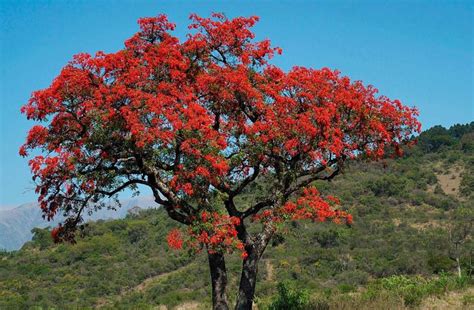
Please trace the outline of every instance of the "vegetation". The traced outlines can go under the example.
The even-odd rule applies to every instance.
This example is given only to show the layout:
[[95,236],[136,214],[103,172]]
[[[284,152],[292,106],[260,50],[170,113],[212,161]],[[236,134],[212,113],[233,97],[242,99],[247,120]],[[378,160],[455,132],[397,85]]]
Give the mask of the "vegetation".
[[[465,137],[473,132],[473,124],[461,126],[467,130],[460,136],[455,136],[452,129],[446,130],[453,139],[433,150],[424,148],[423,141],[440,140],[426,131],[420,137],[420,145],[408,151],[403,158],[372,163],[357,161],[348,166],[341,177],[330,182],[317,182],[316,186],[324,193],[335,193],[355,217],[351,227],[306,221],[290,221],[282,226],[269,245],[260,262],[256,298],[259,309],[284,309],[289,305],[303,309],[397,309],[405,307],[420,307],[431,298],[448,299],[454,293],[461,308],[474,306],[473,284],[473,257],[474,241],[472,237],[474,198],[471,190],[461,190],[472,175],[474,156],[472,149],[465,147]],[[0,309],[30,309],[35,307],[62,309],[102,307],[106,309],[147,309],[161,305],[172,307],[184,304],[195,305],[207,310],[211,306],[209,268],[205,254],[198,255],[170,249],[166,243],[166,235],[175,225],[162,209],[144,211],[121,220],[95,222],[88,225],[75,245],[52,243],[49,230],[35,229],[35,237],[18,252],[0,252]],[[227,255],[230,291],[237,291],[241,259],[238,253]],[[242,203],[266,188],[263,184],[250,188]],[[463,230],[469,232],[457,246],[454,242]],[[461,277],[457,275],[457,264],[454,256],[459,257]]]

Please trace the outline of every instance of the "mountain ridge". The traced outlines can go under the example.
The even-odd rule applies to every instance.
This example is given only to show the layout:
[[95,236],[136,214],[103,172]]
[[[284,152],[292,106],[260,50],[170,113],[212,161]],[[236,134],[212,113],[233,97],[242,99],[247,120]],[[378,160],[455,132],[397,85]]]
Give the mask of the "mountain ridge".
[[[49,221],[42,218],[42,212],[38,204],[34,202],[20,204],[20,205],[11,209],[0,210],[0,250],[5,250],[10,251],[20,249],[27,241],[31,240],[33,233],[30,231],[34,228],[40,228],[53,227],[59,224],[65,218],[59,214],[53,220]],[[107,204],[107,208],[98,210],[90,215],[86,214],[84,218],[86,222],[91,221],[124,218],[127,214],[128,210],[136,206],[142,209],[147,209],[153,207],[158,207],[152,196],[142,196],[119,200],[122,207],[119,207],[115,210],[108,208],[116,206],[113,202]]]

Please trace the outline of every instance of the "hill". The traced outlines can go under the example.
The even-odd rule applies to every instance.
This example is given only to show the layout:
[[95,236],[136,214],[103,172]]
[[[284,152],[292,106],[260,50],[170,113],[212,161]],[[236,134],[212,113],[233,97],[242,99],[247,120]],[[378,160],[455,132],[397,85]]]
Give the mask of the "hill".
[[[407,152],[403,158],[372,163],[361,160],[350,163],[342,176],[329,183],[316,183],[321,192],[338,195],[354,216],[354,224],[350,227],[328,223],[292,222],[282,228],[263,257],[260,267],[256,305],[262,310],[271,305],[282,310],[290,299],[300,301],[309,309],[400,309],[406,307],[438,309],[472,307],[474,303],[473,275],[474,241],[472,237],[474,202],[474,123],[466,125],[455,125],[448,129],[438,126],[421,133],[417,146]],[[112,309],[150,309],[160,306],[181,309],[209,308],[210,284],[206,255],[191,256],[187,252],[170,250],[166,244],[166,234],[175,225],[162,210],[145,210],[122,219],[89,223],[83,237],[74,245],[52,243],[47,229],[35,229],[33,239],[17,251],[0,253],[0,308],[29,309],[36,306],[45,309],[97,308]],[[229,256],[230,294],[232,298],[240,270],[240,257]],[[258,184],[250,189],[241,203],[245,203],[264,188]],[[462,277],[457,276],[457,259]]]
[[[8,251],[17,250],[21,248],[25,242],[30,241],[33,236],[32,229],[39,228],[54,227],[62,220],[62,216],[58,216],[53,220],[49,222],[42,218],[42,213],[38,203],[26,203],[17,207],[6,210],[0,210],[0,248]],[[130,209],[136,206],[145,209],[157,206],[152,196],[146,196],[120,200],[120,206],[112,202],[108,204],[108,208],[102,209],[89,215],[85,215],[85,221],[95,221],[101,219],[113,219],[124,218]]]

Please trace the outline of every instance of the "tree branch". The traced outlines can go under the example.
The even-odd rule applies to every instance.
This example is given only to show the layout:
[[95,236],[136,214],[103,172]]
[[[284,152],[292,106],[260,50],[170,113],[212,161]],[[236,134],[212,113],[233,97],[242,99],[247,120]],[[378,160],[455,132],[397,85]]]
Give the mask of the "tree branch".
[[257,165],[253,166],[253,173],[242,181],[238,187],[230,191],[229,194],[232,198],[233,197],[237,195],[249,184],[256,179],[259,174],[260,170],[260,166],[259,164],[255,164]]
[[148,185],[149,187],[149,183],[145,181],[141,180],[139,180],[133,179],[135,180],[130,180],[122,184],[122,185],[111,191],[97,190],[96,189],[96,193],[102,194],[107,196],[110,197],[125,189],[127,187],[133,184],[139,184]]
[[259,202],[253,206],[244,211],[241,216],[243,219],[248,217],[249,216],[256,214],[261,210],[266,207],[269,207],[276,203],[276,199],[274,198],[270,198],[263,201]]

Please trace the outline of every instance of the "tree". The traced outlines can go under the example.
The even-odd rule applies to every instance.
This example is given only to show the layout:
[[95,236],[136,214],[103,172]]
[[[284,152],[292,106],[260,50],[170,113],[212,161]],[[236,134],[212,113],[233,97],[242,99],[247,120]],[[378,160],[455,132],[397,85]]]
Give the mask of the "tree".
[[418,146],[425,152],[428,153],[432,152],[436,152],[443,147],[450,147],[456,143],[456,139],[451,135],[449,130],[440,125],[436,125],[420,134]]
[[[462,277],[461,262],[461,258],[463,255],[472,257],[472,246],[469,244],[472,243],[472,234],[474,226],[474,212],[472,207],[468,206],[460,206],[454,210],[450,217],[450,220],[448,225],[449,249],[449,258],[455,262],[458,276],[460,278]],[[471,272],[470,267],[468,272]]]
[[32,240],[33,242],[38,245],[41,250],[46,248],[50,245],[52,244],[51,236],[50,235],[47,230],[39,228],[33,228],[31,231],[32,235],[33,233]]
[[[191,14],[190,33],[182,43],[170,33],[176,27],[163,16],[139,19],[140,31],[125,42],[125,48],[115,53],[77,54],[47,89],[34,92],[22,111],[27,117],[44,124],[32,127],[19,153],[24,157],[32,148],[41,151],[29,163],[37,185],[36,190],[45,218],[50,219],[59,211],[68,218],[51,232],[56,241],[73,241],[84,212],[91,212],[102,206],[101,198],[113,197],[126,188],[150,187],[157,203],[163,206],[169,216],[184,226],[169,233],[169,245],[176,248],[186,247],[207,252],[212,282],[212,301],[215,309],[227,309],[225,253],[241,251],[243,262],[236,309],[250,309],[255,291],[258,262],[280,223],[286,220],[306,219],[317,221],[352,222],[352,217],[340,208],[338,199],[330,196],[323,197],[311,184],[316,180],[330,180],[340,173],[345,161],[360,156],[375,159],[380,158],[389,150],[399,155],[401,147],[419,127],[416,110],[402,105],[400,101],[377,95],[377,90],[326,68],[317,70],[296,66],[287,73],[268,62],[281,49],[272,47],[268,40],[256,41],[250,29],[257,21],[257,17],[228,19],[223,14],[213,14],[210,19]],[[269,189],[247,206],[238,205],[235,199],[251,185],[263,180]],[[261,228],[258,233],[250,233],[248,227],[253,224]]]

